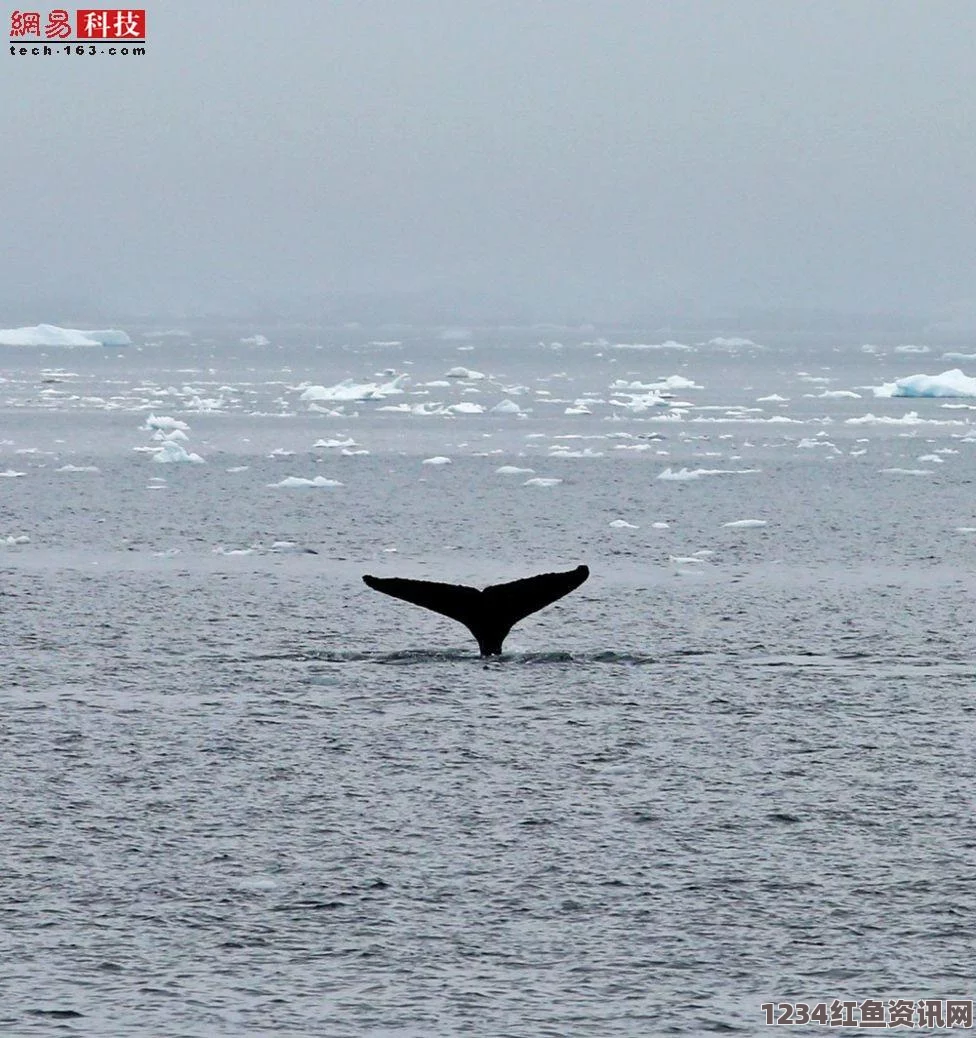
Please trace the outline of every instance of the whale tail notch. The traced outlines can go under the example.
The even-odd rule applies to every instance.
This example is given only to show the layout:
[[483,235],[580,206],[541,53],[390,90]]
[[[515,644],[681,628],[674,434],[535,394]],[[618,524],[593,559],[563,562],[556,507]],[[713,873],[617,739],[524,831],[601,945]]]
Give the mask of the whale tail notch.
[[589,576],[588,566],[582,565],[571,571],[542,574],[502,584],[493,585],[482,590],[462,585],[398,578],[380,578],[365,574],[362,579],[370,588],[444,615],[464,625],[476,638],[482,656],[500,655],[505,638],[516,623],[563,597],[581,585]]

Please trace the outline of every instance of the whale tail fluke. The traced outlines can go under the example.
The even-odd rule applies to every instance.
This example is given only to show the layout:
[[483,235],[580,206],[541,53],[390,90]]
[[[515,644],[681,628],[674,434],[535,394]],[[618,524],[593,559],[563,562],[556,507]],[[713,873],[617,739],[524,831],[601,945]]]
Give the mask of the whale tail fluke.
[[568,594],[582,584],[589,576],[588,566],[581,565],[571,571],[543,574],[489,587],[482,590],[460,585],[400,578],[379,578],[364,574],[363,580],[370,588],[444,615],[466,626],[477,639],[482,656],[500,655],[505,637],[516,623]]

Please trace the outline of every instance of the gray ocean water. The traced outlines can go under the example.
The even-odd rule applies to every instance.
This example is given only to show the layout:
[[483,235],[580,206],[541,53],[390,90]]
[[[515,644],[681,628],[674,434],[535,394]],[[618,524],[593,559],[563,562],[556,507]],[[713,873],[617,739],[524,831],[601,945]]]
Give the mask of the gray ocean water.
[[[141,335],[130,349],[0,349],[0,1033],[4,1036],[315,1036],[532,1038],[765,1033],[761,1003],[876,998],[974,998],[976,893],[974,794],[976,400],[875,398],[869,386],[975,362],[857,343],[662,343],[648,333],[624,339],[535,331],[503,335],[311,333],[263,346],[224,337]],[[578,591],[514,629],[501,659],[484,662],[463,627],[365,588],[363,572],[487,584],[584,562],[593,575]],[[203,463],[156,461],[185,450]],[[179,422],[186,439],[161,446]],[[330,484],[281,486],[290,477]]]

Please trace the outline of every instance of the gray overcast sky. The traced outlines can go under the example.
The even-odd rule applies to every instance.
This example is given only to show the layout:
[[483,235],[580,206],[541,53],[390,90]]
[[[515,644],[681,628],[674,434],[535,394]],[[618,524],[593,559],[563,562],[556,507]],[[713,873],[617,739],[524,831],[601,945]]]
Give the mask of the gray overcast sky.
[[469,293],[528,301],[534,309],[610,315],[655,307],[712,308],[740,304],[925,313],[976,310],[976,5],[969,0],[667,0],[291,0],[282,4],[249,0],[148,0],[148,56],[2,56],[0,123],[0,305],[19,312],[75,299],[162,310],[211,298],[231,304],[332,291]]

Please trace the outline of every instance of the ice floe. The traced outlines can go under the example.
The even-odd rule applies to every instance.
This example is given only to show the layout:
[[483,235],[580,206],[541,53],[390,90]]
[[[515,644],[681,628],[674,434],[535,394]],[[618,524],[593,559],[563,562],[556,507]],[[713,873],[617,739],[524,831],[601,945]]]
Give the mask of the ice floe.
[[26,535],[0,535],[0,546],[4,546],[11,547],[28,543],[30,542],[30,537]]
[[344,485],[339,481],[334,480],[321,476],[309,478],[290,476],[276,483],[268,484],[269,487],[284,487],[289,488],[312,487],[335,487]]
[[766,526],[768,521],[755,519],[742,519],[723,523],[722,527],[732,529],[739,529],[758,528]]
[[675,470],[668,466],[656,478],[667,481],[685,481],[696,480],[704,476],[730,474],[748,474],[757,473],[761,470],[755,469],[729,470],[709,469],[700,468],[691,470],[685,467]]
[[357,382],[352,379],[346,379],[332,386],[313,385],[305,387],[300,397],[301,401],[312,402],[322,401],[337,402],[376,400],[404,393],[409,376],[404,373],[385,383]]
[[145,420],[142,429],[150,431],[171,431],[175,430],[184,431],[190,428],[187,423],[171,416],[157,416],[151,413]]
[[976,378],[968,377],[959,369],[951,369],[937,375],[918,374],[899,379],[891,383],[885,383],[878,387],[872,387],[875,396],[882,398],[900,397],[919,398],[976,397]]
[[169,440],[164,442],[157,452],[153,456],[153,461],[159,463],[187,463],[200,464],[204,463],[204,459],[198,454],[189,452],[179,443]]
[[484,380],[488,377],[482,372],[466,368],[462,366],[452,367],[445,375],[445,378],[458,380],[479,381]]
[[12,469],[8,469],[4,471],[0,471],[0,478],[16,478],[25,476],[26,472],[17,471]]
[[0,329],[0,345],[35,347],[55,347],[130,346],[132,341],[126,332],[116,329],[84,330],[72,329],[46,324],[24,327],[12,329]]
[[660,343],[622,343],[612,344],[611,348],[618,350],[672,350],[689,351],[693,347],[671,340]]
[[532,474],[535,470],[531,468],[526,468],[510,465],[504,465],[495,470],[496,474],[513,475]]
[[639,527],[622,519],[618,519],[610,522],[609,527],[617,529],[638,529]]
[[97,466],[91,465],[86,465],[78,466],[70,463],[59,467],[56,471],[60,472],[75,473],[97,473],[101,471]]
[[440,466],[452,463],[452,459],[445,456],[435,456],[423,460],[421,463],[424,465]]
[[338,448],[336,449],[348,448],[357,446],[356,441],[352,438],[348,437],[343,439],[320,439],[313,444],[313,448]]
[[886,425],[915,426],[927,424],[936,425],[963,425],[967,423],[957,420],[933,419],[922,419],[916,411],[910,411],[902,416],[876,415],[869,413],[863,416],[846,419],[844,424],[853,425]]
[[506,398],[494,405],[489,411],[493,414],[504,414],[520,415],[525,414],[516,402]]
[[551,487],[563,482],[561,478],[547,477],[535,477],[527,480],[522,484],[525,486]]

